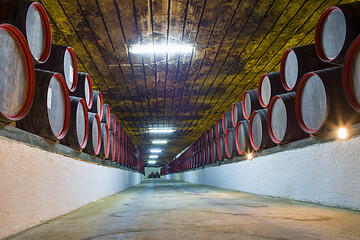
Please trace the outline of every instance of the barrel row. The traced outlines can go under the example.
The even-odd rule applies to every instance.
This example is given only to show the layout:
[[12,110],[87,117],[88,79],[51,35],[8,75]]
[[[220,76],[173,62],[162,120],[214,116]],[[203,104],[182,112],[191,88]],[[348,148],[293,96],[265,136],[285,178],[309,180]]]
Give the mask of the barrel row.
[[64,46],[52,44],[50,26],[47,14],[44,8],[40,3],[26,0],[13,1],[1,0],[0,4],[2,13],[0,17],[0,59],[2,67],[0,71],[0,121],[6,123],[16,121],[17,127],[45,138],[68,146],[76,150],[85,152],[95,157],[96,156],[104,160],[108,159],[127,167],[143,171],[143,163],[140,152],[133,142],[116,119],[115,114],[111,113],[109,105],[103,102],[102,93],[92,90],[92,77],[87,73],[78,72],[76,57],[74,50],[69,46]]
[[360,31],[358,27],[360,23],[360,17],[358,13],[360,6],[359,1],[358,2],[329,7],[323,12],[316,27],[315,44],[311,44],[287,49],[283,54],[280,65],[280,71],[263,74],[259,79],[258,88],[250,90],[244,92],[241,102],[234,103],[231,111],[223,113],[222,117],[192,144],[177,158],[162,168],[162,174],[166,174],[203,166],[215,162],[224,160],[273,147],[277,144],[284,144],[306,138],[311,134],[316,135],[324,134],[344,126],[350,126],[360,122],[360,69]]

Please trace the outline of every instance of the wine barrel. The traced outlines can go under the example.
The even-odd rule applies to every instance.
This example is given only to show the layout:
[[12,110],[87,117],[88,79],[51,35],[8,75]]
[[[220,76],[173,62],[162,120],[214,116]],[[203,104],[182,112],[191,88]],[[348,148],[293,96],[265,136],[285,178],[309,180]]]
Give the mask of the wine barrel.
[[110,116],[110,130],[115,132],[115,136],[116,134],[116,129],[117,125],[116,122],[116,118],[115,114],[111,113]]
[[64,138],[68,131],[70,118],[70,104],[68,90],[64,79],[61,74],[57,73],[40,70],[35,70],[36,81],[33,105],[28,114],[21,120],[17,123],[17,127],[50,140],[55,141]]
[[208,128],[205,132],[205,145],[209,144],[210,142],[210,131]]
[[236,128],[232,127],[234,128],[229,128],[226,133],[225,138],[225,145],[226,155],[228,159],[232,159],[236,156],[240,156],[239,155],[236,148],[236,139],[235,141],[236,135]]
[[224,135],[226,133],[228,129],[232,127],[232,112],[230,111],[226,112],[223,113],[222,122],[223,131]]
[[254,89],[252,90],[251,90],[244,92],[242,102],[242,108],[244,117],[246,120],[250,118],[252,112],[258,109],[260,109],[262,108],[259,102],[258,91],[258,89]]
[[208,164],[207,157],[207,145],[205,145],[202,149],[202,166],[206,165]]
[[76,88],[74,91],[75,92],[70,92],[70,95],[73,96],[80,97],[84,99],[89,110],[90,109],[91,109],[93,101],[92,81],[90,75],[87,73],[79,72],[78,75],[77,87]]
[[334,65],[324,62],[318,58],[315,48],[314,44],[307,45],[291,48],[286,50],[283,55],[281,60],[280,67],[280,75],[282,84],[284,88],[288,91],[293,91],[297,88],[299,81],[305,73],[316,70],[333,67]]
[[296,101],[295,105],[297,118],[301,127],[304,131],[315,135],[324,133],[328,131],[334,130],[339,127],[352,125],[359,122],[359,115],[349,104],[346,99],[345,94],[341,91],[342,85],[341,79],[342,75],[342,67],[336,67],[327,69],[315,71],[308,73],[301,79],[296,96]]
[[343,68],[343,73],[342,78],[343,88],[347,99],[349,103],[356,111],[360,113],[360,74],[359,76],[360,70],[360,54],[359,56],[360,50],[360,37],[357,37],[349,49],[348,53],[347,53]]
[[286,91],[283,86],[280,79],[280,72],[278,71],[276,72],[269,73],[263,74],[260,78],[258,87],[258,91],[259,101],[260,105],[265,108],[269,105],[271,99],[275,96],[286,92]]
[[222,134],[221,136],[220,134],[217,140],[217,147],[218,159],[221,161],[223,161],[226,155],[225,142],[226,142],[225,139],[225,134]]
[[70,120],[69,127],[68,131],[66,135],[60,142],[64,144],[77,150],[85,149],[88,139],[89,127],[87,106],[84,99],[70,96]]
[[218,160],[218,156],[219,158],[218,154],[217,143],[217,139],[215,139],[211,141],[211,161],[213,162],[217,162]]
[[120,159],[119,161],[120,165],[124,166],[125,164],[125,146],[123,141],[120,141]]
[[252,149],[251,146],[249,132],[249,120],[244,120],[239,122],[238,123],[236,129],[236,134],[235,139],[237,152],[241,155],[248,153],[250,153]]
[[92,90],[92,106],[89,110],[90,112],[97,113],[101,122],[102,119],[103,117],[103,98],[101,92]]
[[72,48],[68,46],[56,45],[53,44],[51,52],[49,57],[47,61],[42,64],[36,65],[37,68],[51,71],[58,72],[64,76],[67,85],[70,92],[74,92],[77,86],[78,72],[76,57],[74,52]]
[[242,106],[242,102],[237,102],[233,104],[232,109],[232,121],[233,127],[236,127],[238,122],[244,120],[245,120],[243,113]]
[[116,121],[116,137],[120,139],[121,139],[121,134],[122,126],[121,126],[119,121]]
[[83,152],[85,152],[93,156],[95,156],[99,154],[101,146],[101,127],[99,117],[97,114],[89,112],[88,114],[89,124],[89,136],[88,143],[84,149]]
[[271,138],[274,143],[279,144],[287,143],[309,137],[309,134],[305,133],[300,127],[296,117],[295,106],[295,100],[296,92],[290,92],[275,96],[272,98],[268,108],[268,114],[267,118],[268,130]]
[[218,119],[217,119],[215,123],[215,129],[216,139],[221,135],[224,133],[223,130],[222,122],[222,118]]
[[118,138],[117,136],[116,139],[116,160],[117,164],[120,164],[121,150],[121,143],[119,139]]
[[208,143],[206,147],[206,163],[209,164],[212,162],[211,153],[211,148],[212,144],[210,143]]
[[102,123],[106,123],[108,125],[109,131],[110,129],[110,121],[111,117],[110,108],[108,104],[103,104],[103,116],[101,120]]
[[35,72],[30,51],[25,39],[19,30],[15,26],[8,24],[0,24],[0,60],[1,64],[0,73],[0,121],[8,123],[12,121],[16,121],[24,118],[30,109],[33,101],[35,89]]
[[216,130],[215,125],[211,125],[209,131],[209,136],[210,142],[215,139],[216,139]]
[[108,158],[110,151],[110,137],[109,130],[107,125],[103,123],[100,123],[101,127],[101,146],[100,148],[99,157],[104,160]]
[[111,161],[116,161],[116,141],[115,132],[113,131],[109,131],[109,144],[110,146],[109,155],[107,159],[109,159]]
[[273,143],[270,137],[267,126],[267,117],[268,109],[262,109],[260,110],[255,110],[252,114],[250,119],[249,130],[250,141],[251,145],[254,150],[261,150],[269,148],[275,146],[275,143]]
[[344,4],[336,6],[332,6],[328,8],[323,12],[318,21],[315,33],[315,44],[317,53],[320,59],[327,62],[342,64],[349,48],[351,44],[360,33],[359,25],[360,21],[359,11],[360,11],[360,2],[354,2],[352,3]]
[[35,63],[44,63],[49,57],[51,50],[51,30],[48,18],[46,11],[42,5],[37,2],[29,1],[1,0],[0,3],[1,7],[0,22],[8,23],[13,25],[17,27],[22,33],[25,38],[30,50],[33,59]]

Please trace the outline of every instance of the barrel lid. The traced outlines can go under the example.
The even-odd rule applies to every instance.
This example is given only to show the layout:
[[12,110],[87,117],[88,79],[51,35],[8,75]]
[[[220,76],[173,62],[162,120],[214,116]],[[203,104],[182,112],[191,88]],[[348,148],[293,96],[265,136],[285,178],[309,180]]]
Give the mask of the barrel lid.
[[243,114],[245,118],[245,119],[249,119],[250,118],[251,110],[251,99],[248,91],[244,92],[242,102],[242,106]]
[[88,138],[89,128],[88,115],[87,106],[84,99],[80,99],[79,103],[77,107],[77,110],[76,115],[77,113],[76,122],[77,137],[81,148],[84,149],[86,146]]
[[88,108],[89,110],[92,106],[93,101],[92,84],[92,80],[89,74],[86,74],[85,82],[84,86],[85,94],[85,100]]
[[228,158],[232,158],[233,156],[234,151],[235,137],[235,128],[231,128],[227,130],[225,137],[225,146],[226,154]]
[[263,74],[260,78],[258,86],[258,94],[260,105],[263,107],[267,107],[271,99],[271,86],[269,77],[265,74]]
[[67,48],[64,55],[64,77],[66,81],[69,91],[74,92],[77,86],[78,72],[76,58],[75,54],[72,48],[71,47],[67,47]]
[[263,131],[262,126],[262,122],[260,114],[259,115],[258,111],[254,111],[251,116],[250,119],[249,132],[250,138],[250,142],[254,150],[258,150],[261,146],[262,140]]
[[291,49],[287,49],[284,53],[281,60],[280,67],[280,74],[281,82],[283,86],[286,90],[290,91],[295,87],[298,77],[298,60],[295,52]]
[[287,113],[285,105],[283,100],[278,96],[274,96],[271,100],[268,109],[267,124],[269,132],[270,137],[274,143],[281,143],[285,136],[285,134],[287,127]]
[[96,113],[93,122],[92,131],[94,135],[94,129],[97,133],[97,141],[95,145],[94,144],[94,136],[93,134],[92,139],[93,149],[95,149],[95,155],[98,155],[100,151],[101,145],[101,126],[99,117]]

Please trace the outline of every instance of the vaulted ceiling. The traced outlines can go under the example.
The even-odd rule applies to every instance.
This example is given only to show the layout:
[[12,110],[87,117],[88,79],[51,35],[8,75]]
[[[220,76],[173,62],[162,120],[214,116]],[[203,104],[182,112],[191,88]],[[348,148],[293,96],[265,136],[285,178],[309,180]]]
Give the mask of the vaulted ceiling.
[[[140,148],[144,161],[148,160],[151,139],[166,138],[171,142],[161,147],[163,151],[158,160],[158,167],[167,163],[202,134],[226,111],[230,111],[233,103],[241,100],[242,94],[245,90],[256,88],[260,76],[264,73],[278,71],[282,54],[287,48],[314,43],[314,34],[317,22],[323,10],[330,6],[353,1],[353,0],[214,0],[40,0],[48,12],[51,23],[53,43],[72,46],[77,56],[79,71],[90,73],[93,81],[93,89],[102,91],[104,99],[134,142]],[[139,44],[180,44],[191,44],[196,47],[192,53],[162,54],[130,54],[129,47]],[[159,136],[148,132],[148,128],[174,128],[175,133]]]

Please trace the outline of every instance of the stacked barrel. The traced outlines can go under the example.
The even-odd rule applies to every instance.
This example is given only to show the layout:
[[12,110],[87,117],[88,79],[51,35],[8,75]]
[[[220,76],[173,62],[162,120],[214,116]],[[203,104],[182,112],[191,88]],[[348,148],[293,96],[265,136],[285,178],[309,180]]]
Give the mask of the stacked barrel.
[[69,46],[64,46],[52,44],[50,26],[46,11],[40,3],[26,0],[11,1],[7,0],[0,0],[0,6],[3,12],[0,16],[0,59],[2,67],[0,69],[0,121],[6,123],[14,122],[17,127],[52,141],[66,145],[76,150],[85,152],[93,156],[105,160],[107,159],[127,167],[143,171],[143,165],[140,152],[117,121],[115,115],[110,112],[109,105],[104,103],[100,92],[92,90],[92,77],[87,73],[78,72],[76,57],[74,50]]
[[[210,163],[243,155],[273,147],[279,144],[284,144],[306,138],[311,134],[315,136],[322,135],[339,128],[353,125],[360,122],[360,30],[359,26],[360,22],[360,2],[352,3],[329,7],[323,12],[316,27],[315,44],[294,47],[286,50],[281,58],[280,71],[263,74],[259,80],[258,88],[250,90],[244,92],[241,102],[234,103],[231,112],[226,112],[206,131],[205,136],[209,135],[208,142],[211,156],[207,156],[199,162],[196,156],[198,150],[196,141],[168,165],[178,164],[178,171],[199,167]],[[163,174],[172,173],[171,169],[164,165]]]

